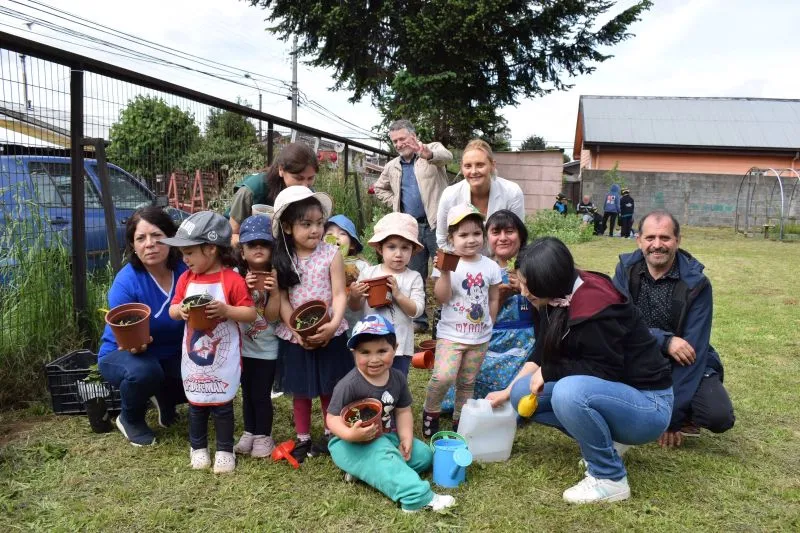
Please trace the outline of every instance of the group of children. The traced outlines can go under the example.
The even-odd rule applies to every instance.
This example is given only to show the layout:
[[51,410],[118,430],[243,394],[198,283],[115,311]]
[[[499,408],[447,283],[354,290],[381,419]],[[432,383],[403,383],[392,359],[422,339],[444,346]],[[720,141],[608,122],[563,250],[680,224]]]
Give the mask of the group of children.
[[[206,306],[206,317],[214,320],[214,326],[196,331],[186,322],[182,347],[182,377],[188,400],[191,467],[197,469],[211,467],[207,433],[209,414],[214,416],[217,443],[213,469],[215,473],[230,472],[235,468],[235,453],[266,458],[275,446],[272,437],[273,412],[270,393],[277,375],[283,391],[292,396],[296,440],[293,455],[297,461],[327,453],[345,473],[378,489],[410,512],[427,507],[438,511],[454,504],[453,497],[434,494],[418,474],[431,467],[431,449],[413,437],[411,398],[406,380],[414,347],[413,321],[425,308],[425,288],[420,274],[407,268],[412,255],[421,250],[416,219],[407,214],[390,213],[377,222],[370,244],[382,261],[371,266],[357,255],[363,249],[352,222],[342,215],[331,216],[333,205],[328,195],[300,186],[289,186],[277,195],[273,217],[254,215],[245,220],[240,229],[239,250],[231,249],[231,229],[225,217],[208,211],[193,214],[182,223],[175,237],[160,241],[180,248],[189,270],[180,277],[169,312],[174,320],[188,320],[188,309],[182,303],[187,296],[209,294],[214,300]],[[461,407],[473,394],[475,379],[487,349],[499,303],[500,267],[482,254],[485,248],[483,216],[473,205],[460,204],[448,212],[448,244],[460,259],[454,271],[434,269],[434,294],[443,311],[438,325],[435,366],[427,388],[423,414],[423,433],[427,438],[438,430],[442,399],[453,384],[456,390],[454,424],[456,428]],[[307,338],[300,337],[291,321],[294,310],[312,300],[322,300],[328,307],[329,320]],[[349,423],[339,415],[346,404],[366,397],[378,399],[383,407],[380,424]],[[369,279],[386,276],[391,293],[389,304],[375,308],[368,305]],[[242,383],[244,432],[234,446],[233,398]],[[311,436],[312,399],[319,396],[323,413],[324,436],[313,442]],[[348,286],[346,272],[354,263],[358,273]],[[334,235],[337,245],[326,242],[325,235]]]

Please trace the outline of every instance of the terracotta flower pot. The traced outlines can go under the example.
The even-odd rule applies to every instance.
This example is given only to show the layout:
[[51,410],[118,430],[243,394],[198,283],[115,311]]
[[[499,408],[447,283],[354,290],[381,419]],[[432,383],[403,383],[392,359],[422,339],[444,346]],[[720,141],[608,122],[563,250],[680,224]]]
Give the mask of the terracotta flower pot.
[[457,267],[460,258],[458,255],[438,249],[435,258],[435,266],[441,271],[455,271]]
[[414,367],[420,369],[432,369],[434,365],[434,353],[430,350],[424,350],[413,354],[411,363]]
[[322,325],[330,321],[330,317],[327,304],[319,300],[312,300],[303,304],[295,309],[290,318],[290,328],[298,334],[304,340],[317,333],[318,328]]
[[252,274],[254,274],[256,278],[253,288],[254,290],[261,291],[265,290],[266,280],[270,277],[271,273],[270,271],[253,271]]
[[376,308],[392,304],[392,301],[388,295],[391,292],[388,284],[389,275],[363,280],[361,281],[369,286],[367,298],[367,302],[370,307]]
[[341,410],[341,417],[350,428],[359,420],[363,421],[363,426],[370,426],[374,424],[381,424],[381,420],[383,409],[383,405],[379,400],[372,398],[366,398],[349,403]]
[[206,311],[207,305],[211,303],[214,299],[208,295],[202,294],[200,295],[193,295],[185,298],[182,302],[182,306],[188,306],[189,310],[189,314],[188,323],[191,328],[195,330],[205,330],[212,329],[216,326],[217,321],[206,316]]
[[284,459],[296,469],[299,469],[299,464],[295,458],[291,454],[295,446],[295,442],[292,440],[288,440],[276,445],[271,454],[273,461],[279,461]]
[[436,342],[438,342],[434,339],[431,339],[420,342],[419,347],[421,351],[428,351],[435,352],[436,346]]
[[137,349],[148,343],[150,338],[149,319],[151,312],[150,307],[145,304],[137,303],[129,303],[114,307],[105,314],[105,321],[110,326],[118,345],[124,350]]

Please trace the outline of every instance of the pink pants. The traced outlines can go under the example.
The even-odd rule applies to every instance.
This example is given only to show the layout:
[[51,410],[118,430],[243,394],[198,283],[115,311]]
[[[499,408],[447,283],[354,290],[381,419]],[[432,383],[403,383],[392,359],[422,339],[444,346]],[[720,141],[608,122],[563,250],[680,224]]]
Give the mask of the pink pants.
[[441,404],[449,388],[455,383],[455,397],[453,419],[458,421],[461,409],[466,402],[474,393],[475,380],[488,348],[488,342],[476,345],[465,344],[438,338],[436,346],[435,361],[432,375],[428,383],[424,408],[427,413],[439,413],[441,409]]

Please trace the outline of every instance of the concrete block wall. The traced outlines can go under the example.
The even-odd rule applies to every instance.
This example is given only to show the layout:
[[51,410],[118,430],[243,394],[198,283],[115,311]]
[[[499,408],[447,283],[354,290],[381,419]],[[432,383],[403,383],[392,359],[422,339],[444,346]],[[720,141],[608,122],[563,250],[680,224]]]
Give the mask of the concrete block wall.
[[541,209],[551,209],[554,202],[554,198],[562,189],[563,156],[561,150],[543,150],[539,151],[509,152],[498,152],[494,153],[498,176],[514,181],[521,187],[525,196],[525,207],[527,213],[533,213]]
[[[641,216],[654,209],[666,209],[675,215],[682,224],[701,226],[728,226],[732,228],[735,220],[737,197],[742,177],[735,175],[672,173],[626,171],[620,172],[625,178],[635,202],[634,218],[637,223]],[[604,171],[583,169],[581,174],[582,180],[582,194],[590,196],[601,212],[605,196],[608,189],[604,181]]]

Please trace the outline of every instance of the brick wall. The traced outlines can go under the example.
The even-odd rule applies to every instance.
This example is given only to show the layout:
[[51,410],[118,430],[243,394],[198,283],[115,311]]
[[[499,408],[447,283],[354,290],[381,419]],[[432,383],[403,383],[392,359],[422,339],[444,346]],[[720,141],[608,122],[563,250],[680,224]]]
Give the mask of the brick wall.
[[554,202],[554,198],[562,189],[563,156],[561,150],[543,150],[539,151],[509,152],[498,152],[494,153],[498,176],[514,181],[521,187],[525,196],[525,203],[526,213],[532,213],[542,209],[551,209]]
[[[743,176],[733,175],[666,173],[627,171],[621,173],[625,178],[635,202],[634,220],[638,222],[641,215],[658,208],[666,209],[674,214],[682,224],[702,226],[733,226],[736,212],[737,195]],[[605,184],[602,170],[593,170],[583,169],[582,174],[582,193],[590,195],[601,212],[607,188]]]

